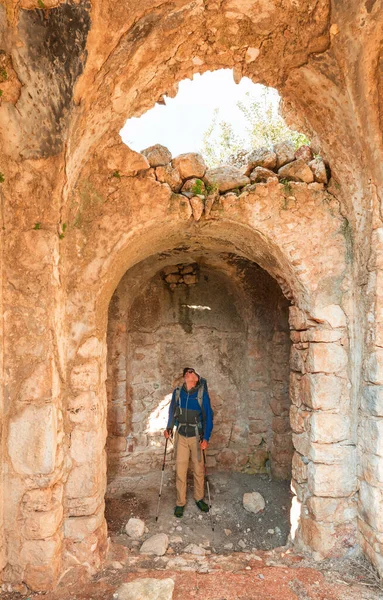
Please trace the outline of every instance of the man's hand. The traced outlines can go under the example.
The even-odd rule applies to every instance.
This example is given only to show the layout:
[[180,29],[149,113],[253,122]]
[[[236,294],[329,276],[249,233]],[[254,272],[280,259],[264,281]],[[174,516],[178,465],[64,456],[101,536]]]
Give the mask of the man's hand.
[[170,429],[165,429],[164,431],[164,435],[167,440],[170,437],[172,437],[172,430]]
[[202,440],[200,443],[200,446],[201,450],[206,450],[208,447],[208,442],[206,440]]

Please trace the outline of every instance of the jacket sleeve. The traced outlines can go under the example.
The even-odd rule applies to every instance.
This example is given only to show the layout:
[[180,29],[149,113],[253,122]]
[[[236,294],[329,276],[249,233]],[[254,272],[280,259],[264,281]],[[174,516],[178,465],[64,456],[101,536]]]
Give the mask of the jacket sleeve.
[[172,396],[172,397],[169,408],[169,413],[168,418],[167,429],[173,429],[174,425],[174,415],[175,411],[176,395],[176,390],[174,390]]
[[214,414],[212,409],[209,394],[205,385],[203,396],[203,410],[205,419],[204,428],[204,436],[203,436],[206,441],[209,441],[213,427],[213,420]]

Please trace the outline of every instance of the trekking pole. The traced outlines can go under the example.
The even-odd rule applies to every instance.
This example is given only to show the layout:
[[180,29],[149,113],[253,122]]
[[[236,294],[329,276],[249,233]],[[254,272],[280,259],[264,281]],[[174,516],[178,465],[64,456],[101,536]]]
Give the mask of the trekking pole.
[[210,493],[209,478],[208,480],[206,461],[205,450],[202,450],[203,454],[204,464],[205,477],[206,481],[208,494],[209,508],[210,517],[212,530],[214,533],[214,528],[212,511],[211,498]]
[[161,480],[159,494],[158,501],[156,519],[156,523],[158,520],[159,512],[160,502],[162,490],[163,480],[165,464],[167,447],[168,439],[170,438],[166,438],[165,448],[164,453],[162,468]]

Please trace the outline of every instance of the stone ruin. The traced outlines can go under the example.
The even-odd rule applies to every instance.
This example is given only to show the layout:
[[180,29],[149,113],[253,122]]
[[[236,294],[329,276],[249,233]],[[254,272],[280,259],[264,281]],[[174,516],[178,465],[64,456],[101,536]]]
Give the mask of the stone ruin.
[[[16,590],[22,581],[38,592],[54,588],[65,574],[100,570],[109,543],[103,505],[107,484],[120,486],[129,474],[157,466],[159,437],[149,423],[158,419],[174,380],[185,363],[194,362],[208,379],[217,415],[223,416],[210,449],[210,465],[230,469],[261,469],[267,451],[273,476],[291,478],[295,524],[292,536],[295,547],[320,559],[362,551],[382,575],[383,571],[383,407],[382,273],[383,269],[382,175],[382,1],[338,3],[325,0],[288,3],[236,0],[119,3],[112,6],[108,1],[24,0],[0,5],[0,65],[1,333],[1,395],[0,566],[3,584]],[[277,88],[283,97],[285,118],[310,136],[312,150],[331,166],[331,180],[320,159],[305,154],[281,166],[254,162],[247,172],[185,173],[182,156],[151,167],[152,153],[138,154],[121,143],[118,132],[127,118],[140,115],[166,96],[174,96],[181,79],[219,68],[231,68],[236,82],[244,76]],[[196,283],[184,281],[190,266]],[[173,273],[178,281],[165,281]]]

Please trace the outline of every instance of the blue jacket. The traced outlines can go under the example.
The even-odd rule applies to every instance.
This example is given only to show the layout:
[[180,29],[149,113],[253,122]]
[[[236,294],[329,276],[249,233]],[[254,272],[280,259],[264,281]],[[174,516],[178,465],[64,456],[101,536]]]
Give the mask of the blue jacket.
[[[213,427],[213,418],[214,414],[212,409],[206,384],[205,383],[202,401],[203,410],[200,408],[198,400],[198,385],[187,391],[185,385],[183,385],[180,391],[180,408],[185,411],[188,409],[198,411],[200,415],[200,419],[203,426],[203,439],[209,441]],[[176,389],[172,393],[172,398],[169,409],[169,415],[167,428],[172,428],[174,424],[174,416],[176,408]]]

